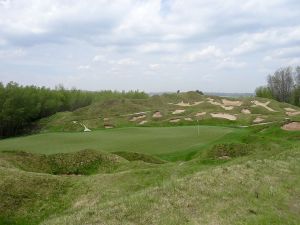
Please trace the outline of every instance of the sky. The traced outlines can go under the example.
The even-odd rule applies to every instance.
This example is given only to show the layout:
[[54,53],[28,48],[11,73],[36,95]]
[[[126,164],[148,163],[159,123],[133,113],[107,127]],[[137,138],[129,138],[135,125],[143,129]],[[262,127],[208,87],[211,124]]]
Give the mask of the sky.
[[33,85],[52,87],[61,83],[68,88],[75,88],[87,90],[142,90],[147,92],[200,90],[214,92],[253,92],[256,87],[266,83],[266,76],[281,67],[300,65],[300,0],[274,0],[270,1],[252,0],[94,0],[0,0],[0,82],[14,81],[24,85]]

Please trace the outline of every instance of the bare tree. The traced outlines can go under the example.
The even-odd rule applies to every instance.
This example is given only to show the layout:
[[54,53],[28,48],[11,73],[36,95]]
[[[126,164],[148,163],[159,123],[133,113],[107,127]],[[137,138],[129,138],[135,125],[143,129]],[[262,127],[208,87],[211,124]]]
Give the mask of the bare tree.
[[297,66],[295,70],[295,81],[297,86],[300,87],[300,66]]
[[294,86],[293,71],[291,67],[284,67],[286,68],[281,68],[276,71],[273,75],[269,75],[268,78],[268,87],[269,87],[274,98],[279,101],[284,102],[288,102],[290,99],[293,89]]

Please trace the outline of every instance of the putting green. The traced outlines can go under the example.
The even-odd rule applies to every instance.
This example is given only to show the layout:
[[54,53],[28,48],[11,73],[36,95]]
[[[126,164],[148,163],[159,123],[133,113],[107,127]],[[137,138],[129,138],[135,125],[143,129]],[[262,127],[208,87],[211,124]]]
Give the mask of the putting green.
[[121,128],[117,129],[101,130],[85,133],[47,133],[15,138],[6,139],[0,141],[0,151],[7,150],[19,150],[38,153],[49,154],[65,152],[72,152],[84,149],[93,149],[102,150],[110,152],[117,151],[127,151],[138,152],[156,155],[170,154],[176,152],[188,151],[206,145],[215,141],[227,134],[237,130],[234,128],[211,126],[200,126],[199,128],[196,126],[182,126],[178,127],[168,127],[132,128]]

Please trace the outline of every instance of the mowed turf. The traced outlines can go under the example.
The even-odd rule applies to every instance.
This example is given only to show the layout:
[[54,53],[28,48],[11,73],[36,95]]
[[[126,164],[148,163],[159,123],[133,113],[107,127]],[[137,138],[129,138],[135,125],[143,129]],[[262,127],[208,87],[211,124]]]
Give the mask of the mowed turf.
[[124,128],[105,130],[100,130],[87,133],[79,132],[81,133],[48,133],[16,138],[5,139],[0,141],[0,151],[6,150],[14,150],[48,154],[78,151],[84,149],[93,149],[111,152],[120,151],[127,151],[151,154],[154,155],[160,155],[178,152],[188,151],[212,143],[227,134],[239,130],[234,128],[211,126],[182,126],[180,127],[167,127],[133,128]]

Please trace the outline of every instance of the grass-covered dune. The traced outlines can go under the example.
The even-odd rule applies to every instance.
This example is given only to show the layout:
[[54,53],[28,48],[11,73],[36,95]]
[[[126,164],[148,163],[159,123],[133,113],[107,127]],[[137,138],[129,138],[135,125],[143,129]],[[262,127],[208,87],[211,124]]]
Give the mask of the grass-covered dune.
[[68,153],[49,154],[6,151],[0,153],[0,224],[137,224],[295,224],[299,224],[300,218],[300,149],[299,132],[290,132],[281,130],[277,125],[267,126],[243,129],[242,132],[231,132],[212,142],[192,156],[189,161],[181,161],[170,162],[145,154],[133,153],[128,151],[111,153],[90,150]]
[[280,122],[284,121],[288,118],[292,120],[296,119],[300,120],[300,110],[298,107],[268,99],[250,97],[244,98],[229,98],[213,96],[207,96],[194,92],[188,92],[177,94],[167,94],[152,96],[145,99],[117,99],[103,100],[71,112],[61,112],[47,118],[40,120],[37,124],[39,128],[42,132],[54,131],[83,131],[85,126],[91,130],[95,130],[109,128],[132,127],[145,127],[192,125],[200,124],[205,125],[233,125],[240,126],[251,125],[264,122]]
[[[41,224],[45,225],[120,224],[157,224],[166,225],[199,224],[250,225],[254,224],[277,225],[285,224],[300,225],[300,131],[285,130],[280,127],[288,121],[299,121],[299,108],[290,105],[258,98],[232,99],[205,96],[193,93],[156,96],[140,100],[130,99],[102,101],[74,111],[59,113],[38,122],[41,129],[39,134],[0,140],[0,225],[9,224],[22,225]],[[89,128],[92,132],[83,132],[83,124]],[[107,125],[112,129],[103,129]]]

